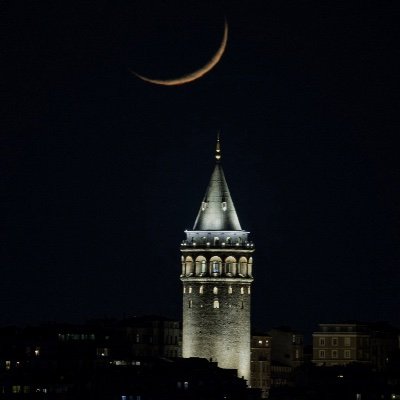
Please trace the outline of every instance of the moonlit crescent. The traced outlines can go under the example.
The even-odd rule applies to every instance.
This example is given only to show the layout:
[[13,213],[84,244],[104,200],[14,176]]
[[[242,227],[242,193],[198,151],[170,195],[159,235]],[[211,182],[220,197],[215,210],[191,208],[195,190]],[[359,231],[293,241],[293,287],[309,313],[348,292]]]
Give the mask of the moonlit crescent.
[[214,55],[204,66],[199,69],[195,71],[178,78],[170,79],[153,79],[139,74],[134,71],[131,71],[134,75],[143,80],[150,83],[167,86],[181,85],[187,83],[191,82],[203,76],[211,70],[221,59],[226,47],[228,38],[228,25],[225,19],[223,37],[220,45],[218,49]]

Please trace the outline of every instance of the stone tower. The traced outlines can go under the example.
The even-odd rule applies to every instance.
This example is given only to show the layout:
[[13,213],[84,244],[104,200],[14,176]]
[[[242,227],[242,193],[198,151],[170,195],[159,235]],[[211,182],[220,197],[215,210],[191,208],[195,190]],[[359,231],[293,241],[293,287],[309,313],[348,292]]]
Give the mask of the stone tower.
[[215,157],[216,164],[192,231],[185,231],[186,239],[181,243],[182,263],[181,280],[183,284],[183,357],[200,357],[215,360],[221,368],[238,369],[238,377],[244,377],[249,383],[250,375],[250,299],[252,278],[252,270],[254,246],[248,239],[249,232],[242,230],[222,169],[220,145],[218,138]]

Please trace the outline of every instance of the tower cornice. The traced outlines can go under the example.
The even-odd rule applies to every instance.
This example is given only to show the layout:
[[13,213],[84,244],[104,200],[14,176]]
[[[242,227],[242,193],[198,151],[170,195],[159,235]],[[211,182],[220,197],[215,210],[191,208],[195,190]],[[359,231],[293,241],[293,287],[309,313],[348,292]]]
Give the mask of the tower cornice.
[[230,248],[211,248],[205,247],[201,248],[197,247],[196,248],[192,247],[188,248],[189,247],[183,247],[185,248],[181,248],[181,252],[184,253],[216,253],[237,254],[239,253],[244,254],[242,253],[250,254],[254,252],[255,248],[250,249],[242,248],[228,247]]

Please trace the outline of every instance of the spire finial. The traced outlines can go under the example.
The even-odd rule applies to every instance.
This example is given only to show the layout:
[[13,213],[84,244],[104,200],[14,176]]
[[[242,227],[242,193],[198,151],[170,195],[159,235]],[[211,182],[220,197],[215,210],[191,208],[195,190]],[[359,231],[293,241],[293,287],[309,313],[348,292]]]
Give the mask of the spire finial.
[[218,130],[217,137],[216,150],[215,157],[217,161],[220,161],[221,157],[220,140],[220,133]]

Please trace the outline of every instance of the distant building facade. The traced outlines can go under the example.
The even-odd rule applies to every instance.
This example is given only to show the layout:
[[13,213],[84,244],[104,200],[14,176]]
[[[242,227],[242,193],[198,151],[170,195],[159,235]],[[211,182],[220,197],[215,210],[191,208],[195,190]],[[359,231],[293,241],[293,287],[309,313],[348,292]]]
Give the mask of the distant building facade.
[[271,337],[273,345],[271,357],[273,362],[282,366],[297,367],[301,365],[304,361],[303,355],[304,353],[304,334],[289,327],[280,327],[278,328],[274,328],[269,331],[268,332]]
[[335,323],[319,324],[319,330],[313,333],[313,363],[319,366],[326,366],[345,365],[353,363],[372,365],[379,370],[383,370],[389,359],[390,355],[395,351],[399,349],[398,344],[399,333],[397,329],[383,323],[370,324],[354,322],[355,323]]
[[267,334],[257,333],[252,335],[251,340],[251,387],[261,389],[262,398],[268,398],[269,391],[271,384],[271,337]]
[[185,231],[186,238],[181,245],[182,263],[181,280],[183,284],[183,314],[182,351],[183,357],[201,357],[216,361],[220,367],[238,370],[238,376],[250,381],[250,307],[254,245],[248,238],[249,232],[242,230],[225,178],[220,161],[221,155],[218,139],[215,158],[216,164],[192,231]]

